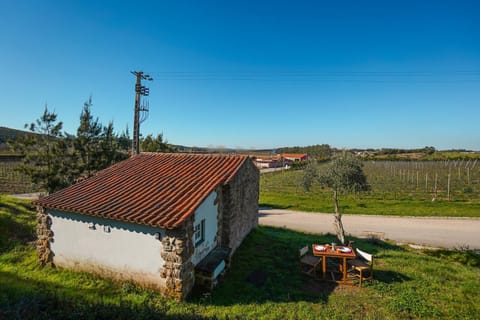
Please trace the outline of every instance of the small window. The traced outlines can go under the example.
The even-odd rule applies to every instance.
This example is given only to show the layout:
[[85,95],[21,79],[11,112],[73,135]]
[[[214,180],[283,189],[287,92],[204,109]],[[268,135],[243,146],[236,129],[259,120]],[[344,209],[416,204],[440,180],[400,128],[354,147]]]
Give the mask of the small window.
[[205,237],[205,219],[202,219],[194,228],[194,240],[195,246],[197,246],[201,244],[204,241]]

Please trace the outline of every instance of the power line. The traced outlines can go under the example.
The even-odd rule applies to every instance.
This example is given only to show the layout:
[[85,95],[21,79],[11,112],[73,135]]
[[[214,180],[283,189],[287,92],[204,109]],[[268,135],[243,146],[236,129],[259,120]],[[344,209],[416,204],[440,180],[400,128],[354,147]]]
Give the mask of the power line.
[[384,70],[386,71],[319,71],[315,72],[311,71],[301,71],[297,70],[287,71],[252,71],[248,72],[242,71],[238,72],[234,71],[215,71],[211,70],[205,71],[176,71],[170,70],[172,71],[158,71],[154,73],[175,74],[228,74],[234,72],[242,74],[302,74],[300,75],[306,74],[317,75],[324,74],[322,75],[341,74],[427,74],[431,75],[446,74],[462,74],[469,73],[480,74],[480,70],[428,70],[406,71]]
[[338,82],[370,82],[374,83],[393,82],[445,83],[472,82],[480,82],[480,70],[439,70],[435,71],[423,70],[417,71],[326,71],[322,72],[300,71],[260,71],[256,72],[230,71],[170,71],[150,72],[156,75],[157,80],[203,81],[282,81],[305,82],[323,82],[327,81]]

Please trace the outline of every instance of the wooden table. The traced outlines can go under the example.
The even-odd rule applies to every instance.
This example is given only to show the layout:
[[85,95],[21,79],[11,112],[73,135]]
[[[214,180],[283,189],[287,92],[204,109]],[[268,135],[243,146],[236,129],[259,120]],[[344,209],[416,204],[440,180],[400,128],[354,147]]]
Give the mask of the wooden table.
[[[315,256],[322,256],[322,276],[325,281],[326,277],[327,269],[327,264],[326,262],[327,258],[336,258],[342,260],[342,280],[338,281],[334,279],[331,279],[340,283],[347,284],[347,259],[353,259],[357,257],[352,247],[342,246],[335,246],[335,251],[331,250],[331,245],[324,245],[312,244],[312,251]],[[338,250],[342,248],[349,248],[351,251],[348,253],[344,253]],[[316,246],[322,246],[326,249],[322,251],[320,250],[316,250]]]

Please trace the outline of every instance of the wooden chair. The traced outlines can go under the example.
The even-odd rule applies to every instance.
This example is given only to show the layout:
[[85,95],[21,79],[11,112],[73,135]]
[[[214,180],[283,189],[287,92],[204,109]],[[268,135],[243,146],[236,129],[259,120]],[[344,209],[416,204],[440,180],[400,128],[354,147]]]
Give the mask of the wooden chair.
[[[357,254],[357,258],[346,261],[350,268],[348,272],[359,278],[360,284],[359,282],[360,288],[362,285],[362,280],[373,280],[373,259],[374,261],[373,255],[363,251],[357,248],[356,250]],[[366,273],[369,276],[365,276]]]
[[307,244],[306,246],[299,249],[299,253],[300,271],[305,274],[309,276],[316,277],[317,269],[317,268],[323,259],[321,257],[317,257],[310,254],[308,254],[309,250],[309,246]]

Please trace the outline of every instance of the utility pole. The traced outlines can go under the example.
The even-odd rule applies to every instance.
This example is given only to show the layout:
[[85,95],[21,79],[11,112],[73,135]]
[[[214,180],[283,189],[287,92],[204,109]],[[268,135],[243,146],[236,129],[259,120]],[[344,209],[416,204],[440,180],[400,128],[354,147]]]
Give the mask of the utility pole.
[[136,76],[135,93],[134,121],[133,128],[132,154],[132,156],[140,153],[139,139],[140,133],[140,125],[141,121],[140,118],[140,111],[148,111],[148,109],[141,110],[141,96],[149,96],[149,88],[142,86],[141,80],[153,81],[153,78],[146,74],[142,71],[131,71],[132,74]]

